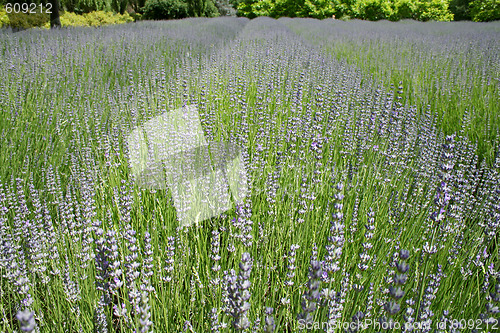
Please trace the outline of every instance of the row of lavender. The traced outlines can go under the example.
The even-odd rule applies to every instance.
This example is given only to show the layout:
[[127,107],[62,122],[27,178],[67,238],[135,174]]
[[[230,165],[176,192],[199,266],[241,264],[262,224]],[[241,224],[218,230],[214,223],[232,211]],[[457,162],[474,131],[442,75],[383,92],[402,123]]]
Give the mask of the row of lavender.
[[483,25],[471,22],[456,23],[431,22],[424,24],[413,21],[408,21],[395,25],[390,22],[380,22],[376,23],[359,21],[343,22],[328,20],[308,20],[280,19],[284,24],[316,46],[335,57],[357,66],[387,85],[403,82],[404,98],[409,104],[417,106],[421,109],[429,105],[440,117],[438,127],[446,133],[460,132],[478,143],[479,157],[490,161],[494,159],[495,143],[500,127],[498,115],[500,111],[500,81],[498,75],[500,71],[500,45],[498,41],[500,30],[499,22]]
[[[62,30],[55,36],[37,31],[0,35],[2,111],[0,209],[1,258],[0,321],[1,331],[56,331],[227,332],[231,331],[280,332],[304,329],[334,331],[403,327],[407,331],[430,331],[430,326],[449,332],[451,323],[463,331],[484,329],[492,331],[499,318],[498,248],[500,157],[490,165],[478,163],[477,148],[464,134],[443,136],[433,109],[422,110],[403,104],[405,87],[379,86],[358,69],[336,61],[289,30],[282,22],[264,18],[254,20],[222,18],[139,24],[95,30]],[[128,167],[126,137],[134,127],[157,115],[188,103],[198,107],[206,137],[211,141],[225,141],[242,146],[252,195],[241,206],[186,230],[179,228],[169,190],[144,190],[137,187]]]

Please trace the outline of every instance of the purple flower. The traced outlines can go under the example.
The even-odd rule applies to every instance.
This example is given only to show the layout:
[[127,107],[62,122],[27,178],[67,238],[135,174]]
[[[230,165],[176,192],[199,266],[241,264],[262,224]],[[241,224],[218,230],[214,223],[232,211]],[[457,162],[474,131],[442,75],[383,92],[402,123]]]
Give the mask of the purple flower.
[[250,308],[249,300],[251,295],[249,289],[251,285],[249,280],[252,267],[253,264],[249,253],[243,253],[241,261],[239,264],[240,271],[237,277],[232,269],[231,274],[226,276],[226,280],[229,306],[228,312],[233,318],[233,325],[237,330],[242,331],[250,327],[250,323],[247,312]]
[[307,284],[307,288],[304,293],[303,300],[301,304],[302,308],[302,312],[298,316],[298,320],[304,320],[309,323],[312,322],[313,312],[317,310],[317,305],[320,299],[320,290],[321,278],[323,274],[320,261],[311,260],[310,264],[309,273],[309,279]]
[[25,311],[20,311],[16,314],[16,318],[18,319],[20,326],[21,331],[26,332],[31,332],[35,329],[36,325],[36,323],[34,317],[34,313],[28,309],[23,310]]

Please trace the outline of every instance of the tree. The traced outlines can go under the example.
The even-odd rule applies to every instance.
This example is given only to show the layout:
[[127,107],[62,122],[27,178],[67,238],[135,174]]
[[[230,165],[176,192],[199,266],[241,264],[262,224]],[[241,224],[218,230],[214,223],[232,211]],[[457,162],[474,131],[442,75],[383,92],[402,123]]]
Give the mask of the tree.
[[56,28],[60,28],[61,26],[59,10],[60,5],[59,0],[50,0],[50,2],[49,2],[52,6],[51,12],[50,15],[50,25],[51,29]]

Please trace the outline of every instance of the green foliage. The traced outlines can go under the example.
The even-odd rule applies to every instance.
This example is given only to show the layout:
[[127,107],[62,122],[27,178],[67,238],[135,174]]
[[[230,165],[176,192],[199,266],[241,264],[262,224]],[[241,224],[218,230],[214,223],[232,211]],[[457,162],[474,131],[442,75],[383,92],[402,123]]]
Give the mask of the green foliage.
[[[85,13],[89,13],[95,11],[107,11],[111,9],[111,0],[61,0],[61,6],[64,10],[81,14]],[[112,0],[115,1],[117,0]]]
[[298,1],[288,0],[278,0],[272,1],[270,1],[273,6],[268,16],[275,18],[282,17],[300,17],[299,12],[301,11],[300,7],[300,3]]
[[415,2],[410,0],[397,0],[395,4],[395,9],[394,16],[395,20],[407,19],[411,19],[414,18],[415,8]]
[[147,0],[144,9],[144,18],[154,20],[173,19],[177,19],[186,18],[188,15],[188,7],[186,3],[180,0]]
[[[5,9],[5,4],[0,9],[0,27],[10,27],[20,29],[26,29],[34,27],[43,27],[50,19],[49,14],[45,13],[39,13],[39,7],[36,8],[37,13],[7,13]],[[13,3],[11,0],[9,3]]]
[[49,14],[43,13],[28,14],[22,13],[14,13],[3,15],[0,12],[0,21],[1,26],[9,26],[13,28],[26,29],[36,27],[43,27],[47,23],[48,23],[50,19]]
[[[395,21],[402,19],[414,19],[424,21],[434,20],[439,21],[449,21],[453,20],[453,15],[448,8],[448,0],[334,0],[331,1],[323,0],[244,0],[238,4],[238,15],[253,18],[259,16],[268,16],[276,18],[281,17],[311,17],[321,19],[331,17],[332,13],[337,18],[355,18],[375,21],[385,19]],[[471,1],[469,0],[454,0],[457,1]]]
[[[111,12],[106,12],[101,11],[97,12],[93,12],[81,15],[69,12],[65,12],[61,14],[60,19],[62,26],[65,27],[74,26],[72,27],[85,26],[100,26],[107,25],[128,23],[133,21],[133,19],[128,13],[122,14],[115,14]],[[48,23],[45,27],[49,28]]]
[[300,16],[305,17],[310,17],[319,19],[330,18],[334,12],[333,6],[332,8],[330,1],[322,0],[306,0],[303,4],[301,9]]
[[387,1],[379,0],[362,0],[357,2],[356,6],[357,4],[359,18],[366,19],[371,21],[375,21],[385,19],[390,19],[394,17],[394,11],[392,7],[391,8],[392,3]]
[[[100,12],[93,12],[81,15],[75,13],[67,12],[61,13],[60,20],[63,27],[76,26],[99,26],[132,22],[133,18],[127,13],[122,15],[109,12],[98,11]],[[20,13],[14,14],[7,14],[3,8],[0,12],[0,27],[10,27],[20,29],[26,29],[35,27],[50,28],[50,15],[45,13],[27,14]]]
[[207,3],[205,10],[204,16],[209,17],[217,17],[221,14],[219,14],[219,9],[215,6],[214,2],[213,2],[209,0]]
[[128,0],[111,0],[111,8],[116,12],[122,14],[124,13],[126,9],[128,4]]
[[471,20],[470,9],[470,4],[473,0],[451,0],[449,4],[449,8],[450,10],[454,15],[454,20],[456,21],[467,20]]
[[235,16],[236,14],[236,9],[235,11],[236,6],[231,1],[227,0],[214,0],[213,3],[217,9],[220,16]]
[[422,21],[427,21],[431,20],[438,21],[453,21],[453,15],[448,9],[448,2],[445,0],[422,0],[415,3],[415,19]]
[[275,18],[284,17],[309,17],[321,19],[331,17],[335,10],[330,1],[326,0],[265,0],[261,1],[249,0],[244,0],[238,4],[238,15],[253,18],[259,16],[267,16]]
[[237,5],[237,15],[245,17],[252,19],[258,16],[269,16],[269,12],[272,6],[271,1],[243,0]]
[[219,15],[219,11],[215,5],[211,0],[187,0],[188,15],[192,17],[214,17]]
[[43,3],[44,4],[50,1],[46,0],[0,0],[0,5],[4,8],[6,4],[11,3],[9,4],[14,4],[16,3],[21,4],[25,3],[32,4],[30,3],[38,4]]
[[276,18],[281,17],[311,17],[321,19],[329,17],[333,14],[337,18],[349,17],[370,20],[374,21],[383,19],[396,20],[407,18],[413,18],[424,21],[432,20],[449,21],[453,19],[453,14],[448,11],[448,5],[447,0],[421,0],[417,1],[405,0],[397,0],[396,2],[389,0],[336,0],[332,1],[318,0],[302,0],[298,1],[290,0],[264,0],[260,1],[252,0],[246,0],[241,2],[238,8],[238,15],[251,18],[259,16],[268,16]]
[[63,12],[60,17],[61,25],[65,27],[70,26],[89,26],[88,20],[86,18],[85,14],[81,15],[75,13],[69,12]]
[[355,6],[356,4],[356,0],[333,0],[331,3],[333,8],[335,17],[340,19],[344,19],[354,17],[358,17],[357,7]]
[[144,5],[145,7],[146,0],[130,0],[129,2],[133,9],[135,13],[143,14],[144,10]]
[[470,11],[471,17],[473,21],[482,22],[500,20],[500,0],[475,0],[470,3]]
[[111,17],[104,12],[102,11],[94,11],[96,12],[91,12],[85,15],[85,17],[87,21],[89,26],[100,26],[105,25],[112,24],[113,21]]
[[99,26],[117,24],[128,23],[133,21],[133,19],[128,13],[120,14],[115,14],[108,12],[99,11],[97,12],[92,12],[85,15],[85,16],[90,26]]
[[[213,17],[221,15],[234,15],[236,7],[237,9],[236,15],[251,18],[262,16],[267,16],[275,18],[284,17],[310,17],[320,19],[329,18],[333,15],[339,19],[347,19],[354,18],[375,21],[385,19],[393,21],[404,19],[413,19],[421,21],[448,21],[457,20],[491,21],[500,19],[500,0],[494,0],[332,0],[152,0],[148,8],[148,14],[143,16],[147,0],[61,0],[61,9],[81,14],[96,11],[106,11],[110,10],[123,14],[129,4],[137,15],[135,19],[152,17],[181,18],[190,16],[197,17]],[[39,3],[47,0],[0,0],[0,4],[30,2]],[[153,13],[155,7],[159,10],[158,14]]]
[[205,11],[207,3],[207,0],[187,0],[187,3],[189,16],[199,17],[204,16]]
[[0,28],[8,25],[9,20],[8,16],[6,12],[2,7],[0,10]]

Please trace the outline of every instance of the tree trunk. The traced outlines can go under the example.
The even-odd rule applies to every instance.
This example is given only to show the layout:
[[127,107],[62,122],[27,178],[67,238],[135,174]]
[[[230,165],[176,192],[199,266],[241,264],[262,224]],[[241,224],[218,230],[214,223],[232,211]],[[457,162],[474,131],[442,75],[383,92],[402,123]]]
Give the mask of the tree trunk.
[[51,29],[54,28],[60,28],[61,26],[59,11],[59,7],[60,5],[59,0],[49,0],[52,6],[52,8],[50,16],[50,25]]

